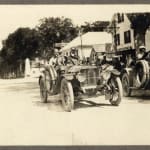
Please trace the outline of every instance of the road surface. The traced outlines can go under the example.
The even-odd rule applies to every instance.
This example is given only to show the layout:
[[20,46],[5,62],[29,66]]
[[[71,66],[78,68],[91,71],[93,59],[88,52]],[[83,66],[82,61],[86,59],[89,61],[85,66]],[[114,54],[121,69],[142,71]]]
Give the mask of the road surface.
[[[119,107],[111,106],[108,101],[105,101],[103,96],[86,99],[75,104],[75,109],[71,112],[64,112],[64,111],[59,100],[59,95],[49,97],[47,105],[40,102],[40,97],[39,93],[38,80],[37,78],[28,78],[25,79],[0,80],[0,126],[0,145],[145,145],[150,144],[150,97],[143,97],[144,91],[142,94],[137,91],[136,93],[136,97],[125,98],[124,97]],[[147,90],[147,95],[149,93]]]

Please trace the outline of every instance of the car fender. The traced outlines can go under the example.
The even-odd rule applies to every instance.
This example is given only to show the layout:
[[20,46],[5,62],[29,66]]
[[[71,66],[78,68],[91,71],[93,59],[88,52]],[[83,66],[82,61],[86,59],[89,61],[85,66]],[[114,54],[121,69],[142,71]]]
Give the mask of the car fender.
[[112,69],[114,70],[111,70],[111,73],[117,76],[120,76],[121,73],[116,69]]
[[38,83],[39,83],[40,86],[40,80],[45,76],[41,74],[39,77]]

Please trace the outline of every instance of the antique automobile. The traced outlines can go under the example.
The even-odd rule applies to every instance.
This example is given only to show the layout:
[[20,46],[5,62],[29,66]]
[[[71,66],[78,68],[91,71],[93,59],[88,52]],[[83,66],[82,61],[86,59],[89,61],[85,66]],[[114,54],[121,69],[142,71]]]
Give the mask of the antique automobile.
[[[147,56],[144,58],[139,59],[137,58],[132,60],[129,65],[124,68],[122,68],[121,75],[122,76],[123,92],[124,96],[131,96],[132,91],[135,90],[149,90],[150,88],[150,56],[148,51],[146,54]],[[126,59],[129,61],[130,58]]]
[[105,95],[105,99],[109,100],[112,105],[116,105],[116,106],[120,104],[122,97],[122,85],[119,76],[120,74],[112,65],[108,64],[104,64],[103,66],[89,65],[80,65],[62,66],[55,68],[52,66],[45,66],[45,68],[42,74],[39,79],[40,90],[41,100],[46,103],[49,95],[51,95],[60,94],[60,98],[62,102],[63,107],[65,111],[71,111],[74,107],[74,101],[77,100],[82,97],[82,95],[86,96],[87,95],[88,96],[93,94],[94,96],[97,92],[101,92]]
[[110,24],[110,28],[111,30],[113,41],[112,46],[113,44],[113,50],[115,51],[116,55],[120,55],[121,56],[119,61],[118,62],[119,65],[119,62],[121,67],[119,69],[121,73],[121,76],[123,88],[123,92],[124,96],[131,96],[132,92],[132,91],[136,90],[149,90],[150,88],[150,59],[149,55],[150,45],[150,13],[145,13],[140,12],[140,13],[115,13]]

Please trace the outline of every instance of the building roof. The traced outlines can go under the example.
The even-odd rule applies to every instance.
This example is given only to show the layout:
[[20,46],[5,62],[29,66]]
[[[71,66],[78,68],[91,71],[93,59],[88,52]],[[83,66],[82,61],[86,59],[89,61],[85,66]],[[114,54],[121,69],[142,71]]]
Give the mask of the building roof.
[[112,38],[110,33],[104,32],[88,32],[84,34],[83,33],[82,37],[79,36],[74,39],[64,47],[60,50],[63,51],[65,51],[70,49],[74,47],[78,47],[81,46],[81,38],[82,40],[82,44],[83,48],[85,46],[91,46],[99,44],[112,43]]

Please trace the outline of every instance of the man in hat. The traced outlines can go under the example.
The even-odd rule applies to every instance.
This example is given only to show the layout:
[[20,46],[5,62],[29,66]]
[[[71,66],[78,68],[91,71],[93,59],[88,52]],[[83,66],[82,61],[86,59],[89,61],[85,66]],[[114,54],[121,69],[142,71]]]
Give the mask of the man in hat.
[[75,48],[71,48],[70,55],[68,58],[68,62],[69,62],[74,65],[77,65],[79,61],[78,52],[79,51]]
[[147,54],[145,46],[140,46],[139,49],[139,51],[137,55],[137,59],[140,59],[138,60],[143,59],[147,56]]

